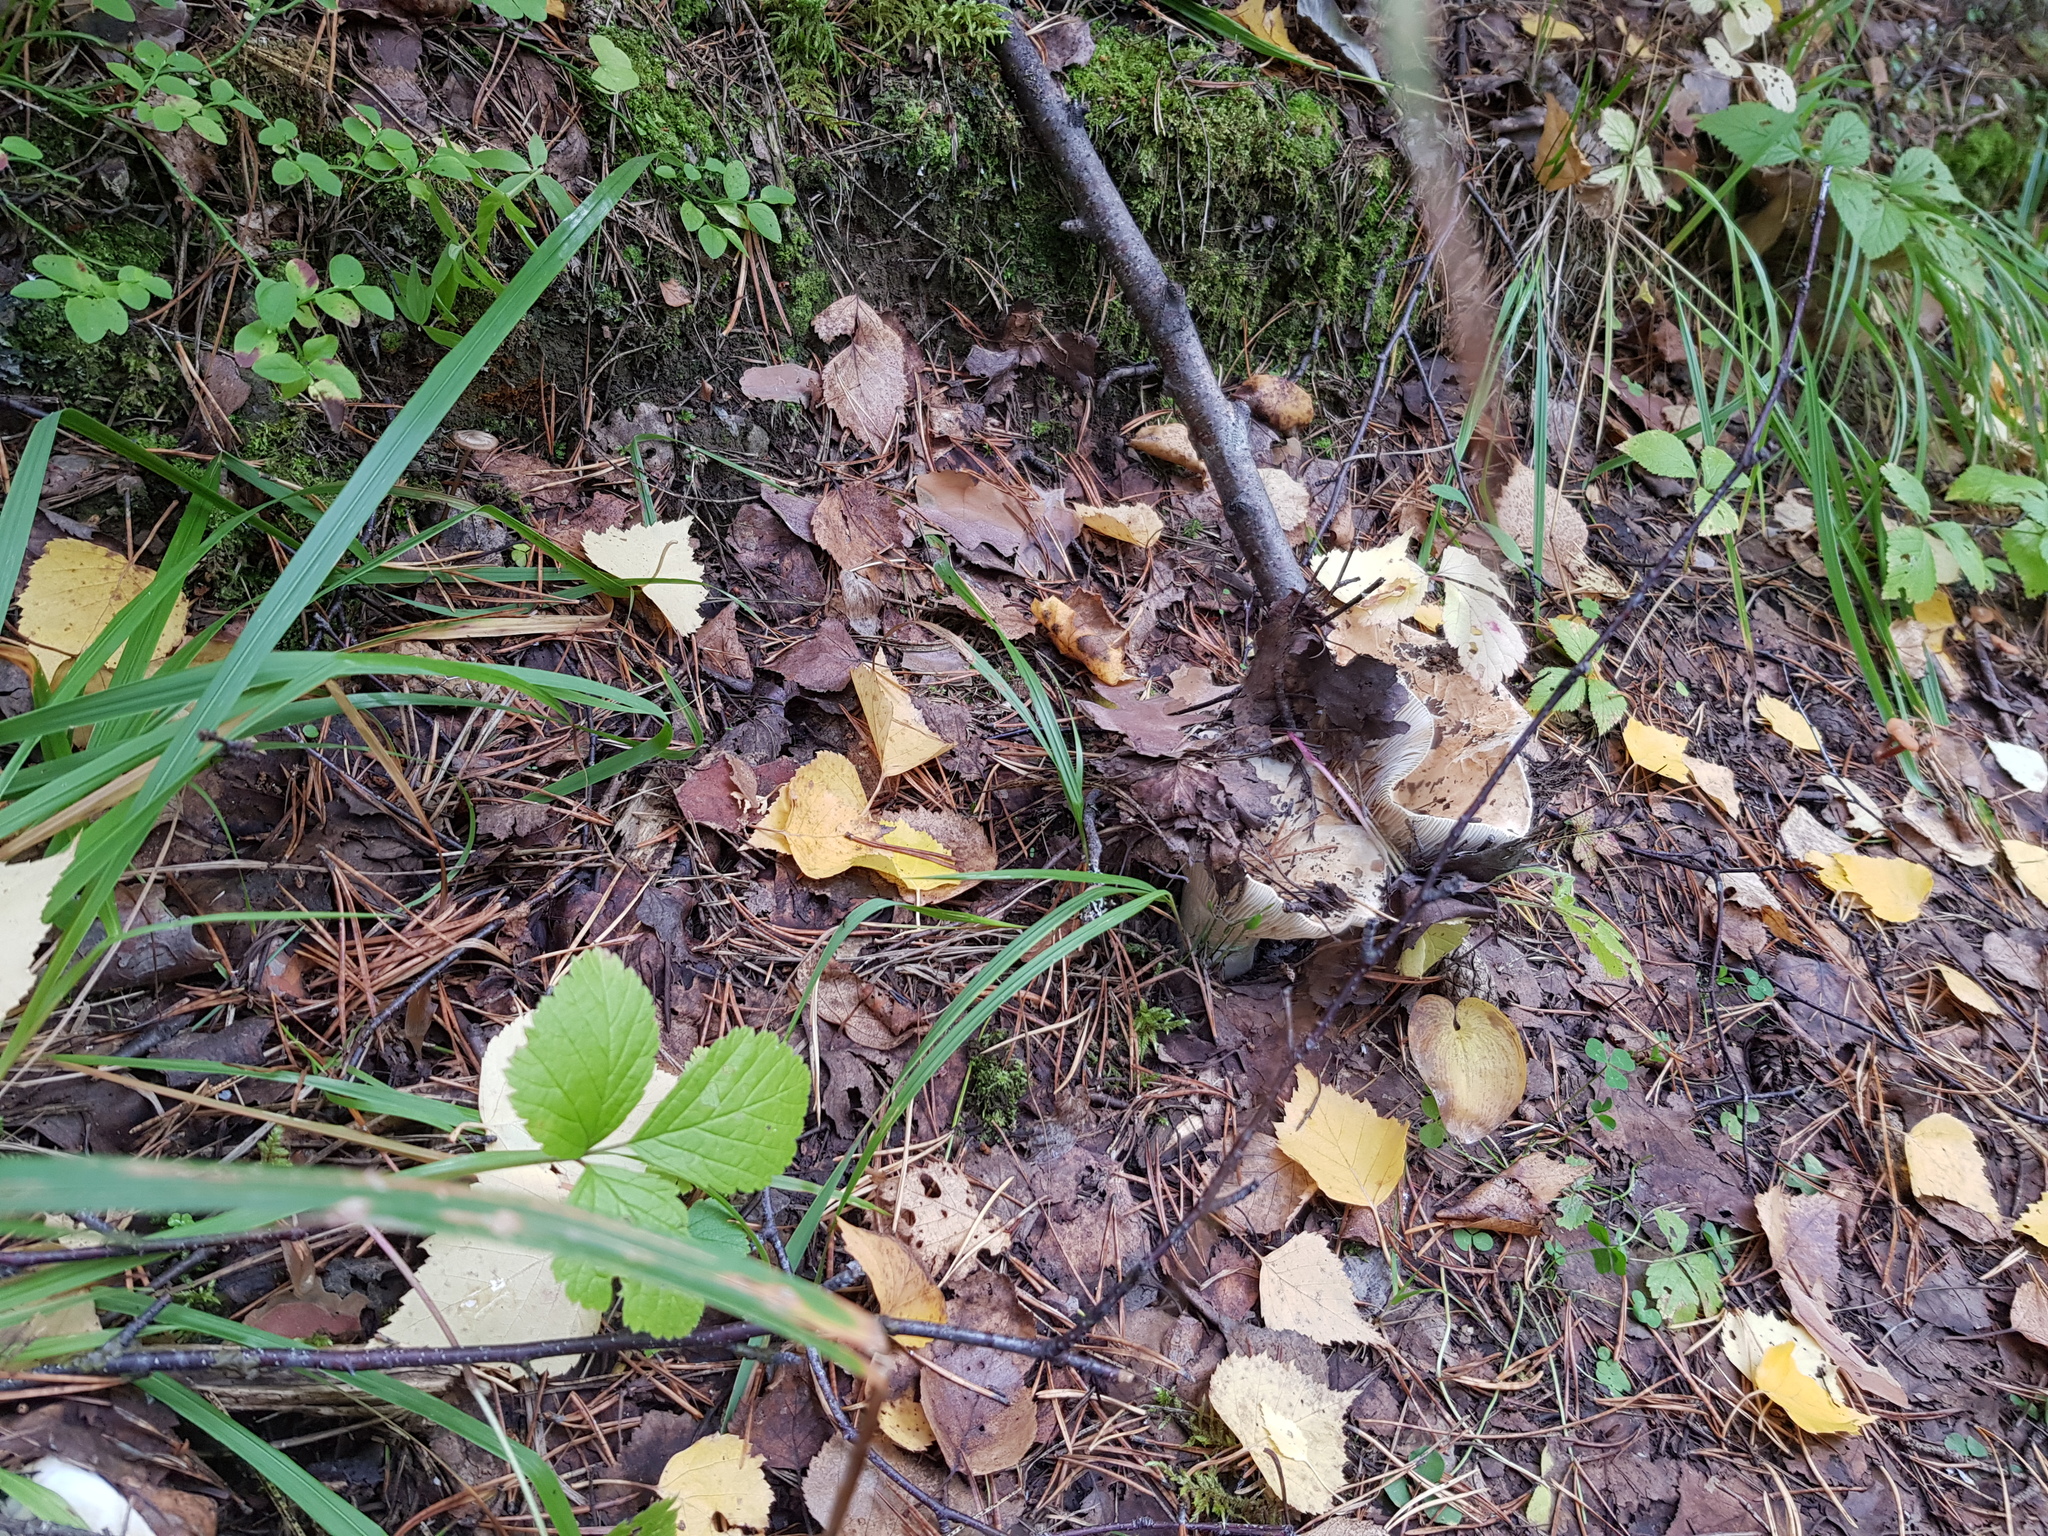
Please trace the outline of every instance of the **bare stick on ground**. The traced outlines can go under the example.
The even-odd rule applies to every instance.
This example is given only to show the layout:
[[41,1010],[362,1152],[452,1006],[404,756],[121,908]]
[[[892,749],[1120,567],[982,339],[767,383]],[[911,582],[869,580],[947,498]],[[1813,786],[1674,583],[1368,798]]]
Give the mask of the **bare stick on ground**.
[[1020,20],[1012,14],[1009,37],[996,50],[999,64],[1021,113],[1045,151],[1057,179],[1081,210],[1090,235],[1101,243],[1126,300],[1156,352],[1162,372],[1220,500],[1226,520],[1251,571],[1262,601],[1271,604],[1289,593],[1306,590],[1306,578],[1280,526],[1252,456],[1242,416],[1225,396],[1207,357],[1183,293],[1167,276],[1090,140],[1079,111],[1054,80]]

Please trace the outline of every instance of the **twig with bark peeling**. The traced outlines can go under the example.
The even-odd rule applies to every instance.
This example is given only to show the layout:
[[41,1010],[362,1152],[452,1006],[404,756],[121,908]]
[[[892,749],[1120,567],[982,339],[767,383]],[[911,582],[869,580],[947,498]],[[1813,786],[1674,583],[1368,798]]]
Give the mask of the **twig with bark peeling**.
[[1012,13],[1008,38],[997,48],[997,60],[1023,117],[1044,149],[1055,176],[1082,212],[1088,234],[1100,243],[1129,306],[1157,354],[1161,370],[1219,498],[1225,518],[1266,604],[1306,588],[1306,578],[1280,525],[1253,458],[1243,415],[1224,394],[1204,349],[1183,292],[1165,273],[1091,141],[1078,108],[1057,85],[1021,20]]

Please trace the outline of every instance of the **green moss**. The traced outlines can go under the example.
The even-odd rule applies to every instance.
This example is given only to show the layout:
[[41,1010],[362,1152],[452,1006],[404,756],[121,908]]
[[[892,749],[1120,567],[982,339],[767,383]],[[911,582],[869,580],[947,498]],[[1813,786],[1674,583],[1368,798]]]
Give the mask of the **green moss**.
[[[667,85],[673,67],[650,43],[645,32],[621,27],[605,28],[600,32],[629,56],[642,83],[640,88],[614,98],[616,111],[636,153],[663,153],[682,158],[687,150],[695,150],[699,156],[718,153],[722,141],[712,117],[690,92]],[[693,4],[697,15],[707,8],[707,0],[683,0],[678,6],[678,21],[683,20],[682,11]]]
[[1996,209],[2009,203],[2018,192],[2027,164],[2027,152],[2005,124],[1997,122],[1976,126],[1958,141],[1942,135],[1935,148],[1949,168],[1965,196],[1982,207]]
[[1021,1104],[1030,1087],[1030,1072],[1020,1060],[991,1053],[977,1053],[970,1061],[964,1099],[965,1107],[988,1128],[1007,1129],[1015,1125]]
[[1008,34],[1009,16],[1005,8],[986,0],[865,0],[857,15],[864,34],[885,48],[927,51],[942,57],[965,57],[983,53]]

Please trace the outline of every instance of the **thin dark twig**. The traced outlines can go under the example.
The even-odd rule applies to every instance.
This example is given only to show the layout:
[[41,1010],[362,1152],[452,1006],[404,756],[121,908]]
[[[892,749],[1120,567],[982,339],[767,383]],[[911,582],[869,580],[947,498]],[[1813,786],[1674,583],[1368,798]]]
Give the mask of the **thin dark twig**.
[[[286,1228],[227,1234],[168,1235],[139,1239],[131,1243],[64,1249],[11,1249],[0,1252],[0,1269],[30,1268],[52,1263],[66,1263],[132,1257],[139,1263],[151,1255],[191,1250],[197,1247],[218,1248],[265,1245],[322,1236],[329,1228]],[[223,1067],[225,1073],[234,1069]]]
[[880,1323],[891,1335],[930,1338],[961,1344],[978,1346],[1020,1355],[1116,1381],[1129,1381],[1131,1373],[1114,1365],[1075,1353],[1072,1345],[1061,1339],[1019,1337],[913,1319],[882,1317]]

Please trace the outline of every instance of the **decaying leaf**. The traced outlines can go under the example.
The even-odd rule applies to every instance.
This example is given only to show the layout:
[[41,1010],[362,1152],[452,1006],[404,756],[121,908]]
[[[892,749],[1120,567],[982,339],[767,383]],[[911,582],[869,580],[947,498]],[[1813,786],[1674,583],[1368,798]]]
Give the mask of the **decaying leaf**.
[[2048,1346],[2048,1287],[2036,1275],[2029,1273],[2016,1289],[2010,1308],[2010,1326],[2036,1345]]
[[1230,1355],[1215,1369],[1209,1388],[1211,1406],[1242,1444],[1274,1494],[1292,1507],[1310,1515],[1334,1508],[1342,1496],[1345,1464],[1345,1413],[1356,1392],[1335,1392],[1294,1365],[1263,1355]]
[[796,403],[810,406],[818,403],[821,393],[821,378],[813,369],[797,364],[777,364],[750,368],[743,371],[738,381],[740,392],[747,398],[755,401]]
[[1520,28],[1535,40],[1539,48],[1558,42],[1580,42],[1585,40],[1585,33],[1578,27],[1545,10],[1545,12],[1525,12],[1519,19]]
[[1994,995],[1975,979],[1949,966],[1938,964],[1936,968],[1943,978],[1951,995],[1957,1002],[1979,1014],[1989,1016],[2001,1016],[2006,1012]]
[[1261,467],[1258,472],[1274,512],[1276,523],[1292,543],[1303,543],[1314,531],[1313,505],[1307,487],[1284,470],[1273,467]]
[[2048,761],[2039,750],[2022,744],[1987,738],[1985,744],[2002,771],[2023,789],[2033,793],[2048,790]]
[[1527,656],[1527,641],[1506,607],[1506,591],[1498,576],[1460,546],[1445,548],[1437,570],[1443,585],[1443,639],[1456,648],[1464,668],[1475,679],[1489,688],[1500,684]]
[[[949,1319],[944,1298],[914,1251],[906,1243],[888,1233],[869,1231],[842,1220],[838,1233],[848,1252],[866,1272],[880,1315],[943,1324]],[[895,1340],[905,1348],[918,1349],[931,1342],[926,1336],[898,1334]]]
[[[1026,1456],[1035,1437],[1037,1411],[1030,1385],[1037,1363],[1013,1352],[941,1341],[925,1352],[933,1367],[921,1373],[920,1392],[923,1409],[949,1467],[964,1475],[986,1475],[1014,1468]],[[1013,1337],[1033,1337],[1036,1321],[1018,1300],[1013,1283],[993,1271],[976,1268],[955,1283],[950,1311],[957,1326]]]
[[1592,1170],[1587,1164],[1570,1165],[1538,1152],[1525,1155],[1506,1171],[1484,1182],[1458,1203],[1438,1208],[1437,1218],[1449,1225],[1525,1236],[1537,1234],[1553,1202],[1573,1184]]
[[1142,503],[1130,503],[1107,507],[1076,503],[1070,508],[1084,528],[1109,538],[1141,548],[1148,548],[1157,543],[1164,531],[1164,523],[1155,509]]
[[962,1255],[968,1258],[1005,1253],[1010,1245],[1010,1234],[1003,1217],[990,1215],[990,1194],[977,1190],[965,1173],[948,1163],[926,1163],[905,1174],[891,1174],[882,1180],[879,1192],[879,1207],[894,1218],[893,1232],[907,1240],[931,1274],[942,1275]]
[[970,550],[980,545],[1006,561],[1019,558],[1033,532],[1030,510],[1010,489],[987,478],[962,471],[945,470],[921,474],[913,483],[919,515]]
[[1517,1027],[1500,1009],[1480,998],[1467,998],[1454,1006],[1449,999],[1433,994],[1417,998],[1409,1018],[1409,1047],[1419,1072],[1436,1099],[1444,1129],[1468,1145],[1497,1129],[1520,1105],[1527,1089],[1527,1058]]
[[1293,379],[1266,373],[1249,375],[1233,392],[1234,397],[1245,402],[1254,416],[1283,436],[1292,436],[1305,430],[1315,419],[1315,402],[1309,391]]
[[[915,1531],[931,1529],[923,1504],[871,1467],[862,1467],[841,1528],[841,1536],[912,1536]],[[852,1468],[853,1446],[835,1436],[826,1440],[806,1470],[803,1485],[805,1506],[818,1531],[828,1530],[837,1506],[839,1493]],[[915,1487],[936,1498],[945,1490],[946,1471],[921,1457],[912,1456],[892,1444],[877,1444],[873,1451]]]
[[1325,1237],[1318,1233],[1301,1233],[1260,1261],[1260,1307],[1267,1327],[1301,1332],[1319,1344],[1354,1343],[1386,1344],[1385,1336],[1359,1312],[1347,1270]]
[[1232,1231],[1265,1238],[1288,1227],[1318,1187],[1306,1169],[1282,1153],[1275,1137],[1255,1132],[1247,1138],[1228,1185],[1231,1196],[1246,1188],[1251,1192],[1233,1200],[1219,1213],[1218,1220]]
[[2011,866],[2016,879],[2037,900],[2048,906],[2048,849],[2017,839],[2002,839],[2000,846]]
[[916,825],[912,816],[869,818],[866,795],[854,765],[838,753],[821,752],[791,777],[756,828],[749,845],[790,854],[803,874],[814,879],[829,878],[854,867],[873,868],[917,900],[937,900],[964,887],[959,872],[972,866],[953,849]]
[[[1587,554],[1589,532],[1582,513],[1561,488],[1549,485],[1544,492],[1543,523],[1544,581],[1552,586],[1606,596],[1621,596],[1627,589],[1614,574],[1592,561]],[[1537,480],[1532,466],[1519,462],[1510,474],[1494,504],[1494,523],[1527,555],[1533,556],[1536,545]]]
[[1817,870],[1832,870],[1837,855],[1854,853],[1855,845],[1821,823],[1801,806],[1794,806],[1781,825],[1778,837],[1780,847],[1789,856]]
[[829,341],[851,335],[851,343],[826,362],[820,376],[823,399],[843,427],[877,456],[887,453],[895,442],[903,408],[910,398],[910,382],[905,363],[903,338],[893,326],[857,295],[845,295],[817,314],[812,325],[819,338]]
[[1346,1205],[1377,1207],[1393,1191],[1405,1173],[1406,1123],[1378,1115],[1370,1105],[1319,1082],[1305,1067],[1296,1065],[1296,1087],[1277,1123],[1275,1135],[1281,1151],[1306,1171],[1324,1195]]
[[1130,448],[1166,464],[1181,473],[1200,480],[1206,480],[1206,472],[1186,426],[1176,422],[1153,422],[1142,428],[1127,441]]
[[[19,631],[46,679],[54,682],[60,669],[82,653],[128,602],[147,588],[158,573],[131,563],[115,551],[78,539],[54,538],[31,565],[19,599]],[[182,593],[175,600],[150,658],[159,661],[184,644],[189,602]],[[119,661],[117,650],[108,665]]]
[[1854,832],[1867,835],[1880,835],[1885,831],[1882,809],[1874,797],[1864,788],[1845,776],[1833,774],[1822,774],[1818,781],[1829,791],[1834,809],[1841,820]]
[[1129,680],[1124,651],[1128,628],[1117,623],[1099,594],[1086,588],[1075,591],[1072,603],[1058,597],[1039,598],[1032,603],[1032,614],[1061,652],[1084,666],[1100,682],[1114,687]]
[[34,959],[48,928],[42,912],[72,859],[74,850],[68,848],[47,857],[0,866],[0,915],[7,919],[0,923],[0,1018],[5,1018],[33,989],[36,978]]
[[2048,1194],[2044,1194],[2015,1219],[2012,1226],[2014,1232],[2030,1238],[2048,1248]]
[[1721,1335],[1724,1352],[1735,1368],[1809,1433],[1856,1432],[1875,1419],[1846,1407],[1832,1363],[1806,1330],[1781,1318],[1731,1308],[1724,1314]]
[[1624,746],[1631,760],[1640,768],[1682,784],[1691,782],[1691,771],[1686,761],[1687,737],[1664,731],[1632,717],[1625,723],[1622,734]]
[[1214,701],[1228,691],[1214,684],[1205,668],[1182,667],[1173,674],[1172,687],[1166,695],[1147,699],[1141,696],[1146,685],[1141,680],[1099,690],[1100,700],[1076,700],[1076,707],[1102,729],[1123,734],[1133,751],[1149,757],[1178,758],[1188,749],[1187,728],[1210,722],[1220,706]]
[[715,1536],[733,1529],[763,1530],[769,1525],[773,1492],[763,1471],[762,1457],[750,1454],[746,1441],[735,1435],[722,1433],[705,1436],[668,1459],[657,1482],[658,1493],[674,1505],[678,1536]]
[[1969,815],[1952,814],[1944,807],[1930,802],[1916,792],[1910,791],[1892,814],[1892,824],[1903,838],[1917,837],[1932,845],[1933,849],[1965,868],[1986,868],[1997,862],[1998,849]]
[[1572,131],[1572,118],[1552,93],[1545,96],[1545,120],[1538,144],[1535,161],[1535,173],[1539,185],[1546,191],[1560,191],[1584,180],[1594,169],[1579,148]]
[[1820,741],[1803,714],[1788,701],[1761,693],[1756,701],[1759,715],[1770,730],[1797,749],[1819,753],[1822,749]]
[[1865,1392],[1904,1407],[1907,1401],[1905,1390],[1890,1373],[1868,1361],[1853,1340],[1836,1324],[1831,1310],[1840,1275],[1840,1236],[1846,1211],[1840,1200],[1826,1193],[1795,1195],[1780,1186],[1758,1192],[1755,1207],[1780,1281],[1795,1319],[1838,1370]]
[[686,519],[654,524],[634,522],[618,529],[586,531],[583,541],[585,557],[594,566],[622,579],[647,581],[636,596],[652,605],[677,636],[691,635],[704,622],[699,608],[706,595],[704,572],[693,551],[690,540],[691,521]]
[[1732,821],[1740,821],[1742,816],[1742,804],[1733,771],[1725,766],[1685,754],[1680,760],[1690,774],[1693,783],[1722,809]]
[[1933,888],[1933,871],[1913,861],[1861,854],[1836,853],[1830,864],[1817,872],[1822,883],[1833,890],[1854,895],[1873,916],[1887,922],[1904,923],[1918,918]]
[[876,747],[883,778],[904,773],[951,750],[952,744],[929,729],[913,697],[878,656],[875,663],[856,666],[850,676]]
[[1950,1114],[1938,1113],[1925,1117],[1909,1129],[1904,1140],[1904,1152],[1912,1193],[1928,1205],[1931,1212],[1953,1226],[1957,1208],[1974,1213],[1981,1221],[1965,1225],[1985,1234],[1977,1240],[1990,1241],[2003,1234],[2006,1224],[1988,1180],[1983,1156],[1970,1127]]

